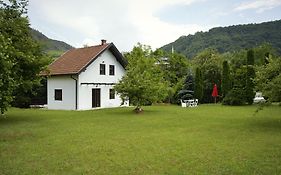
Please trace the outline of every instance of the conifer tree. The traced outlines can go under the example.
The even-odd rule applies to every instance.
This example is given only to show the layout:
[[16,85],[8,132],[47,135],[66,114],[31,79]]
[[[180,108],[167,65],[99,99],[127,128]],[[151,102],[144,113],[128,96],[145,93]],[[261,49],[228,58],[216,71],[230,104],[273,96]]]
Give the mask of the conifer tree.
[[230,78],[229,65],[227,61],[224,61],[223,64],[222,79],[222,96],[225,97],[227,93],[231,90],[231,83]]
[[253,99],[255,95],[254,90],[254,84],[253,79],[255,78],[254,61],[254,52],[251,48],[247,53],[247,67],[246,88],[245,90],[246,100],[248,104],[252,104],[253,103]]
[[204,91],[203,86],[203,81],[201,69],[198,67],[196,68],[195,77],[195,82],[194,93],[194,97],[198,99],[199,101],[200,102],[201,102],[203,95]]

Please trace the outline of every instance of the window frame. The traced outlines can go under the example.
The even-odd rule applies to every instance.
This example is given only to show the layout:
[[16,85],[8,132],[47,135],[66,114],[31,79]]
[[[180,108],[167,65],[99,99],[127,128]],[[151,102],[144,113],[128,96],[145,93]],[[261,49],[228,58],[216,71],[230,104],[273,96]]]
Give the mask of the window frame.
[[[54,100],[57,101],[62,101],[63,97],[62,89],[54,89]],[[59,93],[58,94],[58,92],[59,92]]]
[[115,99],[115,90],[113,89],[109,89],[109,99],[111,100]]
[[115,65],[109,65],[109,75],[114,76],[115,74]]
[[[104,64],[100,64],[100,75],[106,75],[106,65]],[[102,68],[103,68],[103,69],[102,70]]]

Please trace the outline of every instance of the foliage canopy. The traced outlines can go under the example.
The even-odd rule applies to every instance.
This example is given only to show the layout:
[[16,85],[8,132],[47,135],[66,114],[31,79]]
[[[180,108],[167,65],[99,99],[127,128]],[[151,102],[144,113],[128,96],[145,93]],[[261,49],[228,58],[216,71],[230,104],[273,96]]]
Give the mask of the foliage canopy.
[[31,91],[34,85],[40,84],[39,72],[42,71],[49,62],[49,61],[42,53],[40,48],[38,44],[33,40],[29,31],[29,24],[28,19],[26,13],[27,0],[21,0],[19,1],[11,0],[7,2],[0,1],[0,41],[1,39],[0,48],[1,66],[0,73],[1,77],[0,90],[1,88],[0,95],[1,101],[0,105],[1,113],[7,110],[7,108],[10,104],[15,96],[17,96],[17,92],[22,92],[26,93]]
[[131,104],[135,105],[137,111],[141,111],[141,106],[164,100],[168,94],[168,83],[164,79],[163,73],[159,65],[155,64],[156,60],[153,56],[150,48],[146,46],[138,44],[131,52],[125,55],[128,61],[127,70],[126,74],[122,78],[120,82],[114,87],[118,94],[120,94],[122,99],[126,99],[129,98]]
[[256,89],[257,91],[261,91],[265,97],[267,97],[269,101],[274,102],[281,102],[281,58],[279,57],[280,58],[271,59],[270,58],[269,63],[263,66],[257,68],[255,81],[256,85]]
[[224,27],[218,27],[211,29],[207,32],[198,32],[194,35],[182,36],[175,41],[162,47],[162,49],[166,51],[170,51],[173,47],[176,52],[183,54],[188,57],[192,58],[207,48],[211,48],[215,49],[220,53],[239,51],[243,49],[255,47],[264,43],[270,43],[277,51],[277,53],[281,54],[281,20],[276,20],[278,21],[267,22],[259,24],[252,24],[240,25]]

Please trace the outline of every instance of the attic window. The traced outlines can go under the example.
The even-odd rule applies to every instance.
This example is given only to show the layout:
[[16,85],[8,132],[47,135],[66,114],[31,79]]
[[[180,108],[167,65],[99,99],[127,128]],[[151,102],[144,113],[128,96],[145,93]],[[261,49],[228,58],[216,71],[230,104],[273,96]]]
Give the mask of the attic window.
[[105,64],[100,64],[100,75],[105,75]]
[[62,89],[55,89],[55,97],[54,97],[56,101],[62,101]]
[[115,66],[113,65],[109,65],[109,75],[115,75]]

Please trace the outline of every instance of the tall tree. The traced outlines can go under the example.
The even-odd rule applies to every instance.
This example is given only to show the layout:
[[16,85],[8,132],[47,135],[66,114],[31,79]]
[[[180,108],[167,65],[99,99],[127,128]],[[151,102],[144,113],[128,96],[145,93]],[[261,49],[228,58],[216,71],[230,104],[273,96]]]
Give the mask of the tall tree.
[[246,103],[246,96],[245,89],[247,76],[247,71],[245,66],[241,66],[240,68],[236,68],[234,72],[233,73],[233,86],[231,90],[227,93],[223,100],[223,104],[228,105],[242,105]]
[[194,97],[198,99],[200,103],[203,97],[203,82],[201,69],[198,67],[196,68],[195,77],[195,82],[194,93]]
[[13,47],[11,47],[11,44],[9,40],[5,40],[7,39],[0,33],[0,111],[3,115],[9,105],[12,101],[13,100],[12,95],[13,91],[15,88],[16,84],[14,80],[13,79],[13,74],[12,69],[13,65],[11,61],[10,62],[10,57],[13,53]]
[[192,61],[194,65],[200,68],[202,72],[203,86],[204,90],[203,97],[201,101],[207,103],[213,102],[212,92],[214,83],[215,84],[217,84],[218,89],[219,93],[221,89],[221,78],[222,56],[216,50],[212,49],[206,49],[197,55]]
[[165,75],[165,79],[167,80],[173,85],[177,84],[180,80],[185,78],[188,72],[188,69],[189,65],[187,59],[184,55],[176,53],[172,53],[168,55],[168,59],[167,62],[165,70],[164,68]]
[[255,86],[253,81],[255,77],[254,62],[254,52],[251,48],[247,53],[247,69],[246,86],[245,92],[246,98],[246,100],[248,104],[252,104],[253,103],[253,99],[255,95],[254,90],[254,88]]
[[11,0],[7,1],[0,1],[0,38],[2,42],[0,43],[1,55],[1,79],[0,88],[1,104],[0,102],[1,113],[5,112],[13,99],[13,95],[17,95],[16,91],[21,92],[31,91],[33,86],[40,83],[39,72],[44,69],[45,65],[50,61],[45,58],[40,49],[38,44],[32,39],[29,28],[29,24],[27,16],[27,0]]
[[223,64],[222,79],[222,85],[221,83],[222,89],[222,95],[224,98],[229,91],[230,91],[231,87],[230,74],[229,65],[227,61],[224,61]]
[[157,50],[153,52],[153,54],[156,58],[158,60],[157,63],[162,69],[164,73],[164,78],[169,84],[169,94],[166,100],[164,101],[171,103],[176,103],[178,102],[178,98],[177,93],[181,90],[186,74],[187,76],[187,72],[189,65],[188,60],[184,55],[176,53],[169,53],[162,51],[164,50],[157,49]]
[[126,99],[129,98],[131,104],[136,105],[135,111],[138,112],[142,111],[141,106],[164,100],[167,96],[168,83],[164,80],[163,76],[164,76],[162,71],[160,67],[156,64],[156,59],[152,55],[152,51],[151,53],[150,47],[144,46],[140,44],[134,48],[131,52],[125,55],[128,61],[127,70],[126,74],[122,78],[120,82],[114,87],[118,94],[120,94],[122,99]]
[[257,69],[255,81],[257,86],[256,85],[256,90],[259,91],[261,91],[265,97],[267,97],[270,102],[281,102],[281,57],[274,59],[269,59],[269,63],[265,65],[260,67]]

